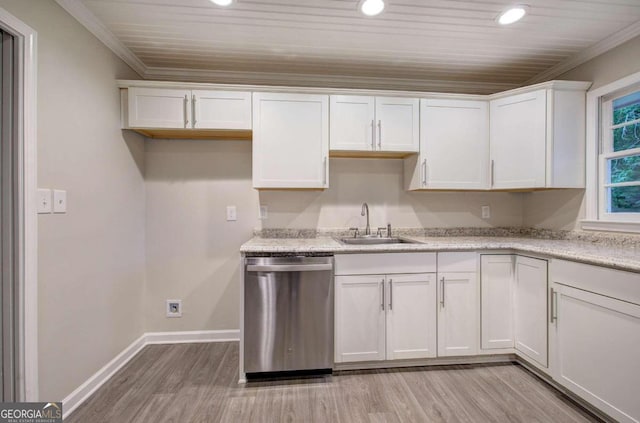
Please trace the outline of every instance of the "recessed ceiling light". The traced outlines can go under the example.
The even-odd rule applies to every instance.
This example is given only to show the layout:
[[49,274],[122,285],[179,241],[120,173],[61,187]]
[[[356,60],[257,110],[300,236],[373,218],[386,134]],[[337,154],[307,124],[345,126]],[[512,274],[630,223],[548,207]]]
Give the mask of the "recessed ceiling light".
[[528,6],[524,5],[517,5],[510,8],[506,10],[497,18],[497,22],[502,25],[508,25],[516,22],[523,18],[526,14],[528,10]]
[[379,14],[385,9],[385,4],[383,0],[361,0],[358,4],[358,9],[364,14],[368,16],[374,16]]
[[212,0],[210,1],[219,6],[228,6],[232,4],[234,0]]

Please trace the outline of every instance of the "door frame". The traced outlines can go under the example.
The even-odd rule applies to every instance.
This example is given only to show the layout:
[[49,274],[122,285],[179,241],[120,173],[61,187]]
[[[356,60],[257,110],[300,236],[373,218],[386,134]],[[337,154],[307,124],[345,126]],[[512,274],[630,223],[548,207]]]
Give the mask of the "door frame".
[[37,258],[38,247],[37,222],[37,112],[36,104],[37,96],[37,32],[4,9],[0,7],[0,28],[15,37],[18,53],[18,70],[17,75],[18,87],[17,110],[18,114],[19,152],[18,166],[19,170],[18,218],[20,223],[18,228],[19,238],[18,294],[19,300],[18,331],[19,352],[16,372],[17,376],[17,401],[38,401],[38,306],[37,295],[38,291]]

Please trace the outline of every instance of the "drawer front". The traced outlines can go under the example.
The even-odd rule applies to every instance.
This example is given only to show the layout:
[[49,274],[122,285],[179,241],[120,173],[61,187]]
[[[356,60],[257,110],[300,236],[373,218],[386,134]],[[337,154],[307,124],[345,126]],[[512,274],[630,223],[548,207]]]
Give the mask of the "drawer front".
[[436,273],[436,253],[372,253],[370,254],[343,254],[335,255],[335,275],[380,274],[409,273]]
[[443,253],[438,253],[437,264],[438,268],[438,272],[476,272],[478,269],[478,256],[476,252],[445,252]]
[[552,282],[573,287],[640,305],[640,273],[628,272],[596,266],[574,262],[555,259],[551,261],[551,267],[550,274]]

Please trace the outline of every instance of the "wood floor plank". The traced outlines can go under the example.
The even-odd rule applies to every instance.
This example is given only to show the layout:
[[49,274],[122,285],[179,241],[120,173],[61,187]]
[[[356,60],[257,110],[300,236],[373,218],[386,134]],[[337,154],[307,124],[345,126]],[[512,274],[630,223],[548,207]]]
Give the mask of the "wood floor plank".
[[496,422],[514,423],[546,422],[579,423],[599,421],[521,366],[514,364],[455,366],[336,372],[333,376],[324,376],[286,380],[253,381],[245,385],[238,385],[238,343],[220,343],[157,345],[147,346],[68,418],[65,423],[157,423],[278,422],[347,423],[452,422],[471,423]]

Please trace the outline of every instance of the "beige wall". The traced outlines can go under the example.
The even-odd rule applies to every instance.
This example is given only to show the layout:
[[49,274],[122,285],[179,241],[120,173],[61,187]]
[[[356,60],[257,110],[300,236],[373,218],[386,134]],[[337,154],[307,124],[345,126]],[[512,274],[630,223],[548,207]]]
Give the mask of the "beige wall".
[[[251,187],[251,142],[217,141],[148,140],[146,144],[147,222],[147,250],[146,327],[148,331],[238,329],[240,261],[239,247],[252,236],[253,229],[262,226],[272,228],[330,228],[356,226],[364,227],[364,218],[360,216],[361,205],[365,200],[370,206],[372,227],[383,226],[390,221],[395,227],[520,226],[522,222],[522,195],[503,193],[407,193],[402,189],[403,161],[378,159],[330,159],[330,189],[323,191],[268,191],[259,193]],[[183,299],[183,318],[165,318],[165,299]],[[226,222],[226,205],[237,205],[238,221]],[[480,218],[481,205],[491,205],[493,217],[487,221]],[[269,206],[269,218],[265,221],[258,220],[259,203]]]
[[[569,230],[580,229],[579,221],[585,218],[584,190],[564,190],[562,191],[547,191],[524,194],[523,217],[523,226],[532,227]],[[640,37],[637,37],[581,65],[555,79],[593,81],[592,90],[634,73],[640,71]]]
[[640,72],[640,35],[603,54],[567,72],[555,79],[592,81],[594,85],[589,89],[595,89],[636,72]]
[[52,0],[0,0],[0,5],[38,32],[38,185],[42,188],[66,189],[68,193],[68,213],[64,215],[39,215],[38,293],[39,297],[39,393],[42,401],[58,401],[65,397],[143,333],[141,310],[144,278],[144,220],[143,139],[131,134],[124,134],[119,128],[119,97],[114,78],[138,78],[136,74]]

